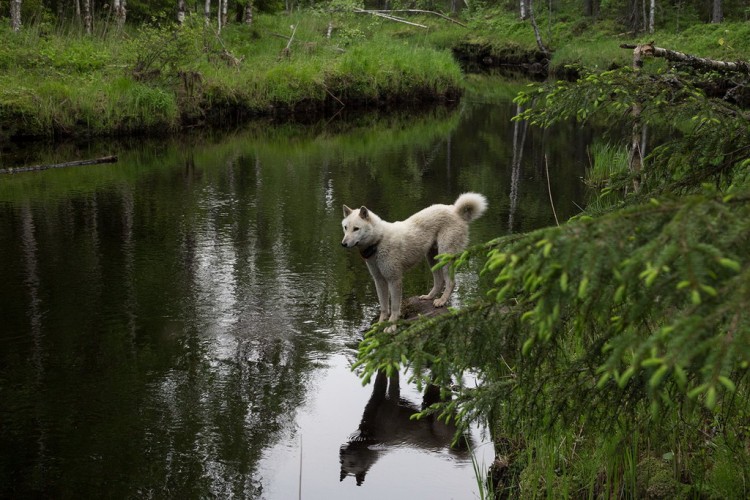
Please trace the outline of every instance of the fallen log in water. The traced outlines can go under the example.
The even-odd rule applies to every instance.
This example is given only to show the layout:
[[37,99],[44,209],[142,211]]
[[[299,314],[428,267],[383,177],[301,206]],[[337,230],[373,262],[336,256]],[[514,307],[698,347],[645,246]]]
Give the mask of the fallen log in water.
[[84,160],[80,160],[54,164],[37,165],[24,167],[0,169],[0,174],[10,174],[28,172],[39,171],[56,168],[63,168],[77,166],[92,165],[106,163],[114,163],[118,161],[117,156],[106,156],[100,158]]
[[621,48],[634,50],[633,66],[639,68],[643,66],[643,57],[662,57],[673,62],[681,62],[697,68],[712,70],[720,70],[743,73],[750,75],[750,62],[741,60],[735,61],[722,61],[705,58],[655,46],[653,41],[648,43],[635,45],[631,44],[620,44]]

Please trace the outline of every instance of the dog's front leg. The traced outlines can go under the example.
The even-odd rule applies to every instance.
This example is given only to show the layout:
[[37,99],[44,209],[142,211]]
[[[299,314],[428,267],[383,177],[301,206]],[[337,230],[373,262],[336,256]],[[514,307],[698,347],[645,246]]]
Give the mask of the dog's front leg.
[[[391,312],[389,320],[390,322],[394,323],[399,319],[401,311],[402,291],[402,279],[398,279],[388,282],[388,289],[390,300],[390,306]],[[394,324],[384,330],[388,333],[395,333],[397,326]]]
[[367,264],[374,281],[379,302],[380,310],[380,314],[378,322],[383,322],[390,316],[390,310],[388,298],[388,285],[385,279],[382,275],[377,267],[368,261]]
[[377,294],[380,306],[380,314],[378,322],[382,322],[389,318],[389,316],[391,313],[391,309],[389,306],[389,298],[388,300],[389,290],[388,285],[386,281],[381,277],[375,280]]

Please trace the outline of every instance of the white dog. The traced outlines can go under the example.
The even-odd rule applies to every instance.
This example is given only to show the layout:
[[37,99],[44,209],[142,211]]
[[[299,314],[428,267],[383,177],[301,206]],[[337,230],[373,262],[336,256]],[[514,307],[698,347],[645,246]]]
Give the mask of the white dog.
[[[453,205],[436,204],[422,210],[403,221],[386,222],[364,206],[358,209],[343,206],[344,218],[342,224],[345,235],[341,243],[345,248],[358,247],[374,280],[380,306],[380,322],[387,320],[394,322],[400,318],[403,274],[425,257],[432,268],[436,262],[435,257],[439,254],[461,252],[468,244],[468,224],[482,215],[487,207],[487,200],[482,194],[468,192],[460,195]],[[434,283],[429,293],[419,297],[425,300],[434,300],[434,307],[441,307],[446,304],[454,288],[454,281],[447,267],[432,271]],[[393,332],[397,328],[392,324],[386,331]]]

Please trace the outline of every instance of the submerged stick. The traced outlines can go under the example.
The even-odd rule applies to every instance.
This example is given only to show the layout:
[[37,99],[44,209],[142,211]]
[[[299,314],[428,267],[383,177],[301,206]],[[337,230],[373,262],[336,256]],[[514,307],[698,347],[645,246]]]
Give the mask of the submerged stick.
[[118,157],[113,155],[94,159],[73,161],[55,164],[47,164],[5,169],[0,169],[0,174],[10,174],[45,170],[50,169],[77,166],[92,165],[106,163],[114,163],[118,161]]

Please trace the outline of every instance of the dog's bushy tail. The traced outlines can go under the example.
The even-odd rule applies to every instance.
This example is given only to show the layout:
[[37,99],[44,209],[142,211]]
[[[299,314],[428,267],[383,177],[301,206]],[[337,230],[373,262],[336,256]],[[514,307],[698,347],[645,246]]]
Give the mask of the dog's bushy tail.
[[488,203],[486,197],[478,193],[468,192],[460,195],[453,205],[457,214],[465,220],[465,221],[470,222],[477,219],[486,211]]

